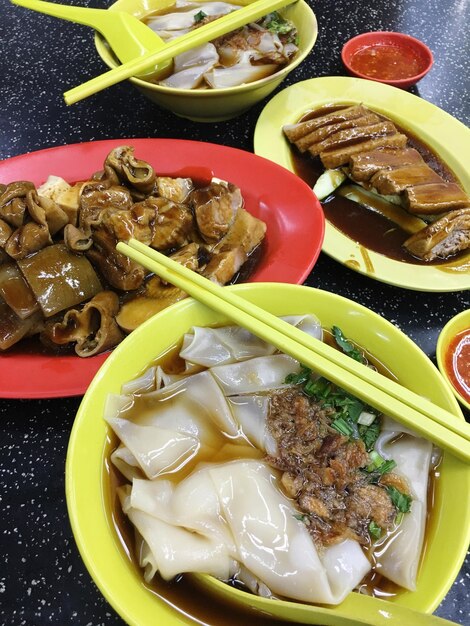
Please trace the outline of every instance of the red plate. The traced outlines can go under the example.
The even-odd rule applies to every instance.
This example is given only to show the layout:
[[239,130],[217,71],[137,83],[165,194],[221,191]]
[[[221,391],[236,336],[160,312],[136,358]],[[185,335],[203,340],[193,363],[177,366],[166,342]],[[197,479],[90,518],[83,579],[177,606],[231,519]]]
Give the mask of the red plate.
[[[0,182],[6,183],[18,180],[30,180],[39,186],[50,175],[57,175],[70,182],[86,179],[101,168],[108,153],[118,145],[130,145],[134,147],[136,157],[148,161],[160,175],[183,175],[201,178],[217,177],[239,185],[245,200],[247,210],[267,223],[267,231],[264,255],[250,281],[304,283],[320,252],[324,234],[324,218],[321,206],[308,186],[292,173],[270,161],[251,153],[210,143],[168,139],[119,139],[68,145],[34,152],[0,162]],[[74,356],[49,356],[31,351],[27,353],[13,352],[0,355],[0,398],[46,398],[82,395],[107,355],[85,358]]]

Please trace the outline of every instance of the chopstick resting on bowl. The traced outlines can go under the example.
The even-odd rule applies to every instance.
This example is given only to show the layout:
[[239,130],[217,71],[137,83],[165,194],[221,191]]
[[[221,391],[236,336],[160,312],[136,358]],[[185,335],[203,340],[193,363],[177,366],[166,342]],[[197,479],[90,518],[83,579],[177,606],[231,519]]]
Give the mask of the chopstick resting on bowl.
[[399,422],[464,461],[470,462],[470,425],[453,414],[366,366],[354,360],[318,339],[314,338],[272,314],[160,253],[135,239],[130,239],[128,243],[118,242],[116,249],[210,308],[219,312],[315,372]]
[[255,0],[255,1],[204,25],[167,43],[161,48],[156,51],[150,52],[116,67],[64,93],[65,104],[73,104],[119,82],[143,73],[175,56],[230,32],[281,8],[293,3],[293,0]]

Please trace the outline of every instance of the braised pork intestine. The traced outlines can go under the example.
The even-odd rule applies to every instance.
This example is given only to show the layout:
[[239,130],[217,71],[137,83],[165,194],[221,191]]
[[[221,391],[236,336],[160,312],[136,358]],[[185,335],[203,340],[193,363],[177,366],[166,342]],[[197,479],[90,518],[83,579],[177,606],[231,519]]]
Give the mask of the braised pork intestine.
[[[109,395],[104,417],[119,439],[110,459],[127,481],[117,489],[122,508],[137,531],[138,546],[128,546],[136,556],[148,583],[157,574],[167,581],[188,571],[210,574],[226,582],[237,580],[255,593],[316,603],[339,604],[373,569],[403,588],[414,590],[424,538],[432,444],[383,415],[376,415],[375,443],[369,441],[365,430],[349,438],[335,429],[336,415],[287,376],[302,373],[301,365],[243,329],[234,327],[193,328],[183,339],[179,355],[185,366],[178,374],[168,374],[158,362],[122,388],[121,395]],[[314,315],[284,317],[287,321],[320,340],[324,331]],[[389,490],[400,493],[411,502],[408,512],[399,514]],[[311,382],[321,380],[310,372]],[[380,473],[386,463],[391,470]]]
[[[297,31],[293,23],[282,18],[278,13],[274,12],[257,21],[175,57],[171,74],[157,82],[163,86],[181,89],[190,89],[225,88],[252,82],[273,74],[290,62],[297,53]],[[165,41],[170,41],[222,16],[237,10],[241,6],[224,2],[208,2],[200,3],[177,0],[174,5],[164,12],[146,18],[146,24]]]
[[0,186],[0,350],[9,349],[24,337],[38,335],[47,347],[61,349],[65,345],[73,346],[78,356],[90,356],[113,347],[127,334],[157,311],[185,297],[185,293],[161,281],[138,264],[116,251],[116,243],[132,237],[170,256],[179,262],[221,284],[231,281],[266,235],[265,223],[246,212],[241,191],[234,184],[216,179],[203,185],[197,184],[190,178],[159,176],[150,164],[136,157],[132,147],[120,146],[107,155],[102,170],[91,175],[90,179],[71,184],[53,175],[38,189],[29,181],[17,181]]

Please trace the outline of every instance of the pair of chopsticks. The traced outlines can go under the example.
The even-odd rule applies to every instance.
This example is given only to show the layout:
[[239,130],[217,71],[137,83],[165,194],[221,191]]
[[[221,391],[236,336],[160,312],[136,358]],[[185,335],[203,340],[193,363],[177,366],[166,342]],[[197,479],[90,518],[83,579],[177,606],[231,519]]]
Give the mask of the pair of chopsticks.
[[136,59],[127,62],[64,93],[65,104],[73,104],[119,82],[143,73],[181,53],[226,34],[281,8],[293,3],[293,0],[256,0],[248,5],[236,10],[202,26],[169,42],[157,51],[147,53]]
[[470,425],[449,412],[368,367],[361,364],[323,342],[308,335],[272,314],[167,257],[134,239],[130,239],[128,243],[119,242],[116,249],[153,272],[164,280],[176,286],[210,308],[217,311],[327,379],[387,415],[466,462],[470,462]]

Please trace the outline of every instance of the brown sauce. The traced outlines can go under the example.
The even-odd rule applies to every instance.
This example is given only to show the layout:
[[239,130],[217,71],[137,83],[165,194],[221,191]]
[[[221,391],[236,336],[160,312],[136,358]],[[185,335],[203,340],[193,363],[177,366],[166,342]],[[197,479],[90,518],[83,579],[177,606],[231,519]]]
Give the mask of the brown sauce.
[[[436,259],[432,261],[425,261],[415,257],[403,247],[403,243],[411,236],[397,224],[383,216],[374,212],[358,203],[341,196],[337,193],[333,193],[321,203],[326,219],[340,231],[354,241],[368,249],[387,257],[401,262],[418,265],[441,265],[464,255],[465,251],[445,259]],[[398,131],[404,133],[408,138],[409,147],[415,148],[421,155],[426,163],[447,182],[459,182],[446,164],[424,143],[394,122]],[[300,152],[295,147],[291,145],[291,154],[295,173],[310,186],[313,187],[324,168],[319,159]],[[346,104],[322,107],[306,114],[299,121],[306,121],[341,108]]]
[[[141,578],[143,586],[162,602],[171,607],[190,624],[198,623],[202,626],[238,626],[247,620],[250,626],[280,626],[286,622],[268,619],[255,609],[246,610],[235,604],[230,604],[229,600],[219,601],[216,596],[200,590],[195,579],[188,575],[181,575],[174,580],[169,582],[164,580],[157,574],[150,583],[144,582],[142,570],[139,564],[133,526],[122,510],[117,493],[117,488],[129,482],[111,462],[109,458],[118,445],[118,438],[110,431],[106,444],[104,468],[104,481],[108,486],[106,507],[113,522],[122,553]],[[242,438],[230,439],[220,433],[220,449],[213,457],[204,459],[207,462],[215,462],[219,463],[244,458],[263,458],[264,454]],[[372,569],[361,582],[356,591],[363,594],[383,598],[393,598],[401,593],[401,588]],[[149,365],[160,365],[168,374],[178,374],[184,371],[184,362],[179,356],[181,342],[171,348]],[[427,526],[432,510],[439,471],[437,466],[431,470],[428,486]],[[385,376],[394,380],[399,379],[382,363],[367,351],[363,351],[369,363]],[[330,330],[324,329],[324,341],[331,346],[338,348]],[[370,545],[363,548],[372,564],[374,560]],[[182,479],[188,470],[177,476],[168,475],[167,478]],[[243,590],[243,585],[235,580],[230,582],[236,587]],[[426,539],[421,556],[422,562],[426,547]]]

